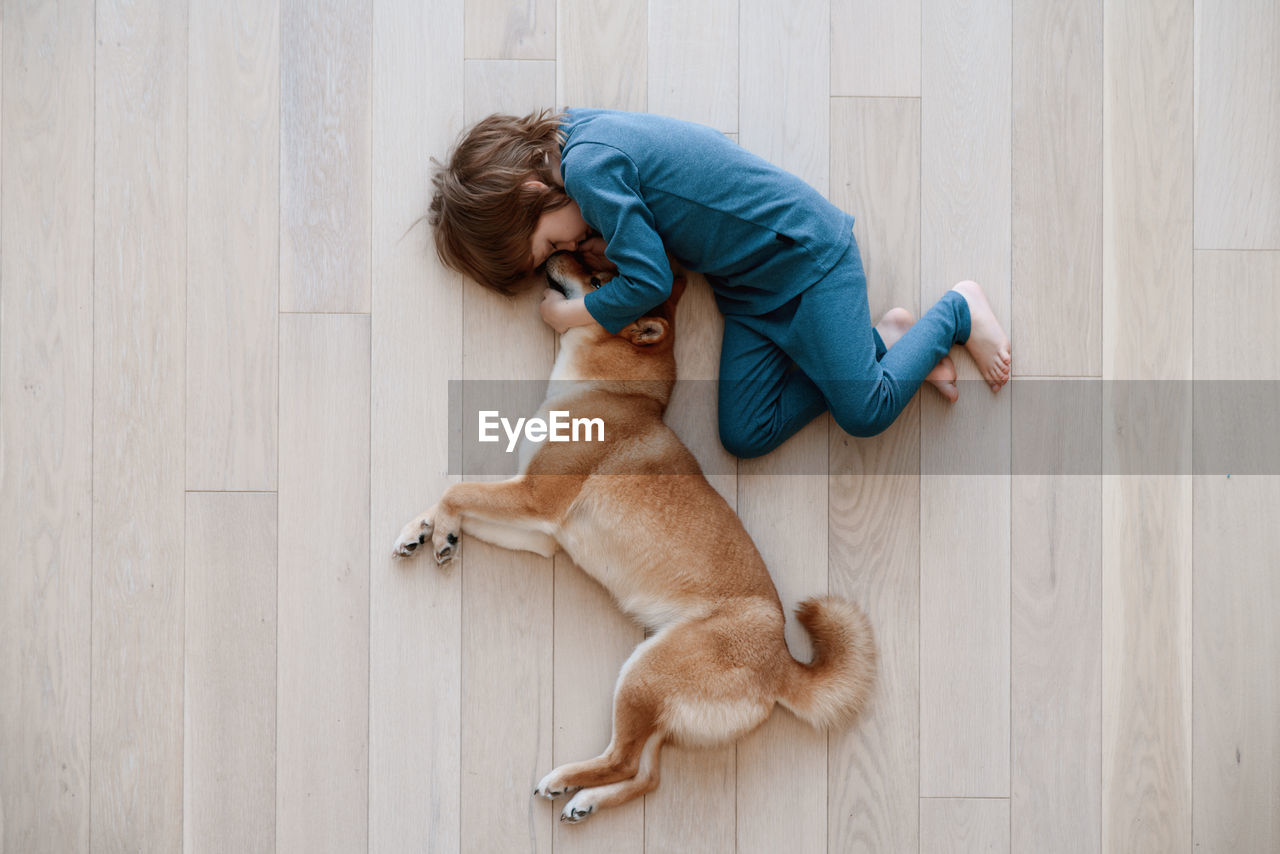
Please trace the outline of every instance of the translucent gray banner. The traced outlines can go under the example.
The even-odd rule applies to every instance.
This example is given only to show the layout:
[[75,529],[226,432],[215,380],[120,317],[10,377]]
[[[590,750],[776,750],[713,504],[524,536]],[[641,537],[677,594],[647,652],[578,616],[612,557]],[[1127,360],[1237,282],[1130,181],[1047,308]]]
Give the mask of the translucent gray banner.
[[[960,401],[952,405],[927,386],[889,429],[872,438],[855,438],[830,425],[830,452],[822,459],[812,454],[787,454],[784,447],[764,470],[771,474],[992,474],[1091,475],[1280,474],[1280,381],[1119,381],[1017,378],[995,395],[980,381],[960,382]],[[603,407],[568,394],[547,411],[539,412],[549,390],[547,381],[466,380],[449,382],[449,474],[469,476],[513,476],[520,468],[520,443],[528,441],[530,449],[615,440],[629,404]],[[678,381],[665,419],[694,452],[706,474],[733,474],[738,464],[714,439],[720,389],[716,381]],[[558,461],[547,473],[571,474],[583,455],[545,454],[539,459]],[[761,390],[739,382],[726,397],[736,402],[752,398]],[[843,392],[858,395],[870,390],[849,382]],[[654,473],[647,466],[634,472],[615,469],[618,473]],[[642,397],[655,389],[631,388]]]

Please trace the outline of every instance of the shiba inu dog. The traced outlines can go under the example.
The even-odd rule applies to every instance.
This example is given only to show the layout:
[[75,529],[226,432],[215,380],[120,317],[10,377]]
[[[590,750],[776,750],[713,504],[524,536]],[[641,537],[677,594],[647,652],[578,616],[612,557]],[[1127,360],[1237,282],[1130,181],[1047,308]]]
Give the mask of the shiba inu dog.
[[[764,722],[777,702],[816,728],[850,724],[867,703],[875,679],[876,655],[870,624],[857,605],[831,596],[801,602],[796,614],[813,639],[814,657],[807,665],[792,658],[784,639],[784,609],[763,560],[735,513],[704,477],[692,454],[662,420],[677,376],[673,351],[674,309],[682,288],[679,280],[666,304],[614,335],[597,325],[571,327],[564,335],[540,416],[554,410],[604,421],[603,441],[521,445],[520,474],[506,482],[467,482],[450,485],[437,504],[405,525],[394,547],[397,555],[408,558],[429,542],[439,565],[457,557],[464,533],[502,546],[552,556],[559,548],[610,591],[624,611],[653,632],[622,666],[615,689],[612,739],[602,756],[556,768],[539,783],[533,795],[554,799],[574,792],[560,818],[573,823],[653,790],[658,784],[659,753],[664,743],[715,746],[739,738]],[[574,299],[610,278],[586,267],[580,257],[561,251],[546,262],[548,284]]]

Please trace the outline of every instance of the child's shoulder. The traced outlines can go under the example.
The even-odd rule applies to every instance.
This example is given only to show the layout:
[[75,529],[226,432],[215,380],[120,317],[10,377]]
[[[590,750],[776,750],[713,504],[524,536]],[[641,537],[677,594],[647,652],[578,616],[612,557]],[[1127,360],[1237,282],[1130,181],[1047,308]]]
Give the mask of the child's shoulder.
[[633,158],[649,158],[671,152],[687,153],[700,146],[734,145],[723,134],[707,126],[658,114],[587,108],[574,108],[566,111],[567,118],[562,126],[565,136],[564,155],[568,155],[571,149],[586,143],[597,143],[617,149]]

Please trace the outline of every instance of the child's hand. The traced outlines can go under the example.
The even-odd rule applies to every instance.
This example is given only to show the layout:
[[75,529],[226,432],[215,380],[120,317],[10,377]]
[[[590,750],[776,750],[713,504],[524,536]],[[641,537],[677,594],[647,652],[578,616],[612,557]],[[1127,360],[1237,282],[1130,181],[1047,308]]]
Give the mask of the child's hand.
[[596,235],[587,240],[580,243],[578,249],[588,266],[597,271],[617,272],[617,267],[605,256],[606,244],[602,236]]
[[543,300],[539,307],[542,319],[558,333],[563,334],[568,328],[589,324],[595,321],[585,307],[585,301],[581,298],[567,300],[563,294],[548,288],[543,294]]

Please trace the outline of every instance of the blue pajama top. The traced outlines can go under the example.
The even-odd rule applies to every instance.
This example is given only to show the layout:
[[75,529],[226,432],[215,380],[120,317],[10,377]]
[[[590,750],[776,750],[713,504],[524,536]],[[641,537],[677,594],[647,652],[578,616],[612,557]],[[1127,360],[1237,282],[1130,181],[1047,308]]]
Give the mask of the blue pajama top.
[[673,276],[666,251],[689,269],[706,274],[722,313],[760,315],[777,308],[822,278],[850,246],[853,219],[799,178],[740,147],[712,128],[659,115],[573,108],[562,126],[565,137],[560,170],[567,193],[579,206],[586,223],[601,234],[607,244],[606,255],[620,270],[612,281],[584,298],[589,314],[606,329],[615,333],[667,299]]

